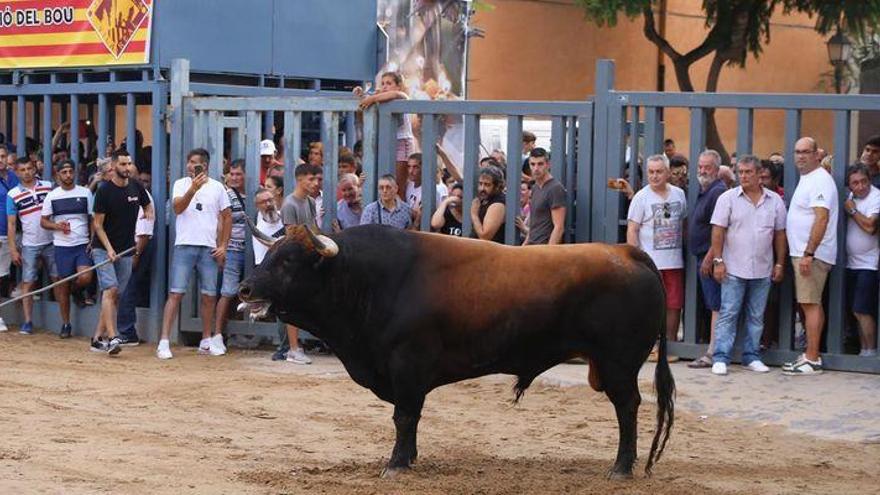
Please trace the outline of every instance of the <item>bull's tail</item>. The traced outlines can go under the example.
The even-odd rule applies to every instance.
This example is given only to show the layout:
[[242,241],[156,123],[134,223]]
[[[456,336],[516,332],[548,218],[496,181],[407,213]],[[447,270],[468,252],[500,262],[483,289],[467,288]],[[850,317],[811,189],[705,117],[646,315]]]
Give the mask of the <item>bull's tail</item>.
[[669,439],[674,420],[675,383],[671,373],[667,357],[666,319],[664,314],[659,337],[658,352],[658,359],[656,367],[654,384],[657,403],[657,425],[645,470],[647,475],[651,474],[653,466],[660,458]]

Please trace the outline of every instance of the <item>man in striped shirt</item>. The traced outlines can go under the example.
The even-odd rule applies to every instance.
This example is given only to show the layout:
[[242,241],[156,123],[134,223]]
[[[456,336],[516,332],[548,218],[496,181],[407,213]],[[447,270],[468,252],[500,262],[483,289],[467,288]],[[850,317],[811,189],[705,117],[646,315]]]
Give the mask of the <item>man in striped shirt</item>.
[[[43,266],[47,268],[53,281],[58,279],[54,255],[52,233],[41,226],[41,213],[44,200],[53,187],[50,182],[36,180],[35,167],[26,155],[16,160],[16,173],[21,183],[9,191],[6,200],[9,248],[13,264],[22,266],[22,293],[29,293],[38,279],[38,259],[42,258]],[[33,334],[32,321],[33,298],[29,296],[23,299],[24,321],[20,329],[20,334],[29,335]],[[19,252],[16,242],[16,220],[20,221],[22,229],[21,252]],[[56,287],[56,297],[60,296]]]

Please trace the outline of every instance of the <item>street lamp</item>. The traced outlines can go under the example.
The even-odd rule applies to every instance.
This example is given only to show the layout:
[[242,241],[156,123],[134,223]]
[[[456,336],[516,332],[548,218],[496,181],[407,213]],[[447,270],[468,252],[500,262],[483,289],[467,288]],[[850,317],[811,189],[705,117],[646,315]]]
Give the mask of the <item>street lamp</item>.
[[844,66],[850,57],[852,49],[852,45],[849,39],[844,35],[839,26],[838,26],[835,34],[830,38],[826,42],[829,60],[834,68],[834,74],[835,90],[837,94],[841,93],[842,77],[842,71]]

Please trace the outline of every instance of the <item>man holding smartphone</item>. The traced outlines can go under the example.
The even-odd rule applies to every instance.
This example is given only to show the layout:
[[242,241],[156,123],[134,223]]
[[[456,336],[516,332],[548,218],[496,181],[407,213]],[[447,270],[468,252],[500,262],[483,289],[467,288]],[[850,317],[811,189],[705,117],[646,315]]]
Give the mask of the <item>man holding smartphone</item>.
[[206,149],[196,148],[187,153],[186,176],[174,182],[172,193],[172,206],[176,215],[175,230],[176,235],[169,288],[169,296],[164,308],[163,323],[157,354],[158,359],[172,359],[169,340],[172,325],[178,313],[181,300],[188,288],[193,269],[198,271],[201,296],[200,314],[203,326],[203,334],[199,349],[199,354],[222,355],[226,351],[220,332],[212,337],[219,268],[224,265],[231,231],[231,204],[225,188],[219,181],[209,178],[207,172],[210,156]]

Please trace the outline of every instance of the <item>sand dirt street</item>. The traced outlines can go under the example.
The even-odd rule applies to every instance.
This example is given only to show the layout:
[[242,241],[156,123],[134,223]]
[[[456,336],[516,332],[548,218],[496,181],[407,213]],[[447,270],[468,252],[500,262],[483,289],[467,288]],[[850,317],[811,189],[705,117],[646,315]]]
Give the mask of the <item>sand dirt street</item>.
[[[493,376],[444,387],[429,395],[420,426],[419,460],[412,472],[392,479],[377,478],[393,444],[392,408],[349,379],[336,358],[318,357],[312,367],[270,362],[268,351],[237,351],[220,358],[197,356],[193,349],[176,348],[175,359],[165,363],[154,359],[152,345],[124,349],[117,359],[88,352],[86,339],[63,341],[43,332],[27,338],[12,332],[0,334],[0,494],[59,493],[183,494],[378,493],[495,493],[776,494],[880,494],[880,445],[870,431],[853,435],[852,428],[826,428],[832,432],[812,437],[796,426],[810,426],[810,409],[835,408],[834,388],[855,379],[877,401],[880,377],[826,373],[813,389],[830,387],[821,404],[798,400],[794,391],[789,405],[776,400],[769,415],[746,418],[769,387],[787,387],[778,376],[746,376],[745,371],[729,375],[720,389],[705,372],[672,366],[679,386],[679,407],[672,439],[652,478],[646,478],[640,466],[635,481],[610,483],[603,478],[616,453],[617,429],[613,410],[606,398],[585,386],[586,366],[560,365],[531,387],[520,404],[512,406],[512,378]],[[639,454],[644,460],[655,423],[648,367],[643,372]],[[800,411],[786,424],[786,409]]]

